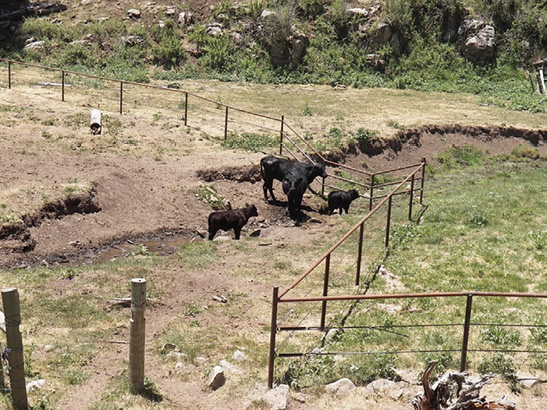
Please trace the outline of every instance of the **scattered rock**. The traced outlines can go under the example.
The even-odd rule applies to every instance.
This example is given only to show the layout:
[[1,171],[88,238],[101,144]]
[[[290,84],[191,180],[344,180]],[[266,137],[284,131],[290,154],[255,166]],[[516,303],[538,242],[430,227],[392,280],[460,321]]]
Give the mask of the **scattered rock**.
[[210,373],[208,378],[207,385],[210,389],[215,390],[216,390],[221,387],[225,384],[226,380],[224,373],[224,369],[220,366],[215,366],[211,373]]
[[230,373],[237,374],[244,374],[245,372],[236,366],[232,365],[232,364],[225,360],[221,360],[219,363],[221,367],[225,370]]
[[122,43],[126,46],[135,46],[143,43],[144,41],[145,40],[141,37],[139,36],[135,36],[131,35],[133,36],[122,36],[121,39]]
[[259,229],[257,229],[253,231],[250,235],[250,237],[259,237],[261,233],[261,230]]
[[346,11],[349,14],[356,15],[354,16],[361,17],[367,17],[368,15],[368,10],[363,8],[347,8]]
[[137,19],[141,17],[141,13],[140,10],[136,9],[129,9],[127,12],[127,14],[129,18],[133,18]]
[[248,360],[247,359],[247,357],[244,352],[239,351],[241,350],[236,350],[232,356],[233,359],[240,362]]
[[539,382],[538,378],[535,376],[528,373],[521,372],[517,372],[516,377],[518,381],[523,387],[527,388],[531,388]]
[[41,51],[45,49],[45,41],[33,41],[35,42],[31,42],[25,45],[24,49],[27,50],[32,50]]
[[484,65],[493,60],[495,53],[495,30],[493,26],[483,21],[471,19],[468,19],[463,22],[458,31],[458,34],[464,39],[460,50],[464,58],[478,65]]
[[331,394],[338,396],[343,396],[347,395],[357,388],[355,385],[349,378],[343,378],[335,382],[325,386],[326,393]]
[[222,303],[227,303],[228,299],[223,295],[215,295],[211,298],[215,301]]
[[187,11],[182,11],[184,12],[180,12],[178,16],[178,24],[183,25],[188,25],[192,23],[193,23],[194,19],[193,15],[191,12]]
[[333,339],[341,331],[338,329],[331,329],[324,335],[323,340],[323,342],[327,343]]
[[261,19],[265,19],[273,15],[276,15],[276,13],[272,11],[268,10],[263,10],[260,17]]
[[376,393],[388,393],[394,390],[399,389],[399,386],[394,382],[390,380],[384,379],[378,379],[366,385],[369,387]]
[[217,38],[222,36],[223,34],[222,25],[219,23],[213,23],[207,27],[206,31],[209,36]]
[[296,393],[296,394],[294,398],[296,398],[294,399],[301,403],[306,403],[306,395],[300,392]]
[[160,352],[163,354],[167,354],[171,352],[176,352],[180,351],[178,346],[172,343],[165,343],[161,348]]
[[290,408],[291,400],[290,394],[290,390],[288,385],[281,385],[276,388],[269,390],[264,397],[264,399],[270,406],[270,410],[286,410]]
[[30,392],[31,392],[37,389],[41,389],[46,384],[46,380],[44,379],[38,379],[40,380],[33,381],[27,384],[26,387],[27,393]]
[[173,6],[168,6],[165,12],[165,15],[169,17],[171,17],[175,16],[176,12],[176,8]]
[[393,390],[388,393],[389,397],[396,401],[400,399],[403,395],[404,390],[403,388],[399,388],[394,390]]

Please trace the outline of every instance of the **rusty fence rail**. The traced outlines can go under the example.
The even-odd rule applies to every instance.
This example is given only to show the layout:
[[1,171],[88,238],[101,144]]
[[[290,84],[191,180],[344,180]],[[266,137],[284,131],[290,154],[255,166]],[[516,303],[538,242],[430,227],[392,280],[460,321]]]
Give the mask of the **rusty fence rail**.
[[[511,349],[500,347],[492,349],[476,348],[469,348],[470,328],[493,325],[488,323],[473,322],[473,301],[482,298],[504,298],[547,299],[547,294],[535,293],[485,292],[474,291],[468,292],[452,292],[396,294],[317,296],[286,298],[286,292],[280,292],[278,287],[273,287],[272,310],[268,376],[268,387],[273,388],[275,358],[295,358],[314,355],[322,356],[331,355],[352,355],[430,353],[460,353],[460,372],[466,371],[468,353],[476,353],[480,352],[491,353],[495,352],[512,353],[521,353],[546,354],[547,350],[519,348]],[[307,352],[298,352],[278,353],[276,346],[276,337],[279,332],[317,331],[324,332],[332,329],[345,330],[353,328],[349,326],[335,326],[325,327],[323,315],[316,326],[279,326],[278,310],[279,305],[287,303],[308,304],[314,302],[323,303],[341,301],[350,301],[354,302],[369,300],[404,299],[423,299],[425,298],[460,299],[465,298],[465,311],[462,322],[445,324],[424,324],[393,326],[369,326],[369,328],[378,330],[398,328],[437,327],[450,327],[461,328],[461,348],[455,349],[436,349],[432,346],[425,350],[414,350],[410,348],[385,351],[333,352],[316,351],[311,353]],[[506,323],[500,324],[496,323],[495,326],[506,327],[547,328],[546,324],[510,324]]]
[[[57,94],[61,101],[66,102],[70,93],[79,92],[76,90],[93,88],[95,92],[91,100],[96,106],[99,95],[111,109],[123,114],[129,106],[140,106],[151,107],[154,98],[183,120],[185,126],[199,126],[199,114],[206,115],[206,119],[200,118],[209,125],[216,124],[219,133],[224,140],[228,139],[231,132],[243,132],[250,129],[279,136],[279,155],[286,155],[298,160],[308,162],[322,161],[326,166],[331,168],[329,175],[330,179],[344,183],[360,190],[363,197],[366,191],[370,202],[369,209],[373,208],[373,200],[383,199],[382,190],[401,181],[391,178],[389,183],[379,183],[379,177],[383,175],[392,175],[398,171],[415,167],[416,165],[373,173],[363,169],[358,169],[326,159],[286,121],[284,115],[278,118],[241,109],[180,89],[109,78],[95,75],[0,58],[0,62],[7,64],[6,85],[10,90],[18,78],[23,78],[22,82],[36,83],[45,79],[41,84],[60,89],[52,94]],[[42,75],[31,74],[26,79],[24,73],[15,71],[15,67],[21,67],[42,70]],[[326,184],[324,178],[320,184],[321,197],[325,195],[325,188],[339,189],[335,186]],[[338,176],[335,169],[347,171],[352,177]],[[422,195],[425,173],[415,179],[421,182],[420,195]]]
[[[392,206],[392,200],[409,181],[413,187],[408,191],[409,199],[409,212],[408,216],[411,221],[412,217],[412,205],[414,201],[414,183],[417,174],[420,178],[423,174],[425,166],[425,162],[415,166],[408,175],[393,188],[389,194],[384,196],[376,206],[356,224],[333,245],[308,269],[294,280],[287,288],[280,292],[278,288],[274,288],[274,292],[272,306],[272,317],[270,341],[269,368],[268,384],[271,387],[273,383],[273,371],[276,354],[276,334],[278,330],[277,319],[278,305],[289,300],[292,302],[299,300],[293,298],[289,299],[287,295],[303,281],[314,272],[318,271],[319,266],[324,265],[323,282],[323,287],[322,294],[319,298],[312,300],[321,302],[320,324],[318,328],[323,329],[326,321],[328,296],[330,280],[332,255],[347,241],[349,237],[359,230],[359,238],[357,244],[355,268],[355,285],[359,286],[361,282],[361,267],[363,260],[363,241],[365,224],[374,215],[387,203],[387,214],[385,244],[385,248],[389,247]],[[422,192],[419,198],[421,204],[423,197]],[[351,299],[354,295],[342,297]],[[342,296],[333,296],[337,298]],[[306,298],[301,301],[307,301]]]
[[[420,181],[419,194],[419,204],[423,203],[423,188],[425,165],[425,161],[420,164],[409,167],[404,167],[395,171],[410,169],[410,173],[393,187],[394,183],[387,183],[382,186],[392,188],[390,192],[374,199],[380,200],[373,208],[371,203],[371,210],[303,273],[296,278],[292,283],[282,291],[277,287],[273,288],[268,375],[268,384],[271,389],[273,385],[274,367],[276,357],[295,357],[304,356],[309,353],[300,352],[285,354],[278,354],[276,343],[277,332],[292,332],[302,330],[314,330],[323,332],[330,329],[326,326],[327,308],[330,302],[343,300],[355,302],[360,300],[375,299],[417,298],[434,297],[458,297],[467,296],[467,301],[462,345],[461,352],[461,369],[465,369],[467,351],[480,351],[468,349],[469,330],[471,326],[471,313],[473,297],[504,297],[547,298],[547,294],[528,294],[480,292],[433,293],[396,295],[329,295],[331,281],[333,256],[348,240],[354,233],[359,232],[359,238],[357,242],[355,269],[355,276],[354,285],[361,286],[361,266],[364,260],[363,245],[363,240],[365,224],[381,209],[386,208],[386,223],[384,247],[388,250],[390,239],[390,230],[392,219],[392,198],[403,193],[409,195],[408,214],[408,219],[412,220],[416,188],[416,181]],[[296,326],[280,326],[278,315],[280,305],[289,303],[300,304],[308,304],[313,301],[320,306],[316,325]],[[322,277],[322,293],[318,296],[290,296],[291,292],[299,288],[304,280],[317,271]],[[311,285],[317,293],[321,287],[318,282]],[[366,352],[345,352],[344,354],[363,354]],[[403,189],[407,183],[411,183],[409,189]],[[333,326],[337,329],[344,329],[343,327]],[[453,324],[453,326],[462,326],[462,324]],[[385,352],[367,352],[371,353],[387,353]],[[399,351],[390,353],[403,353]]]

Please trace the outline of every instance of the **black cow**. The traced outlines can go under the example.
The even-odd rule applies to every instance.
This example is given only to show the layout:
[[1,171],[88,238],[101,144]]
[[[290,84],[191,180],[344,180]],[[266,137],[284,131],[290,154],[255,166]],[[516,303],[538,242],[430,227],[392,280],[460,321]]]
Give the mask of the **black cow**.
[[298,168],[294,167],[287,171],[282,182],[282,187],[288,199],[288,211],[291,218],[295,218],[300,210],[303,196],[309,184],[305,174],[303,174]]
[[226,231],[233,229],[235,233],[235,238],[236,240],[240,239],[240,233],[242,228],[248,221],[251,216],[259,216],[255,205],[247,205],[246,207],[227,211],[216,211],[209,214],[208,219],[208,229],[209,235],[208,239],[212,240],[219,229]]
[[309,185],[318,175],[326,179],[327,175],[324,164],[306,164],[301,162],[284,159],[273,156],[267,156],[262,158],[260,164],[262,178],[264,182],[263,185],[264,201],[268,203],[268,191],[269,191],[273,202],[276,201],[273,191],[273,184],[274,178],[282,182],[288,170],[295,167],[304,175]]
[[342,214],[344,209],[347,215],[351,202],[359,197],[359,192],[354,189],[347,191],[333,191],[329,193],[328,198],[328,203],[329,215],[331,215],[335,209],[339,208],[339,213]]

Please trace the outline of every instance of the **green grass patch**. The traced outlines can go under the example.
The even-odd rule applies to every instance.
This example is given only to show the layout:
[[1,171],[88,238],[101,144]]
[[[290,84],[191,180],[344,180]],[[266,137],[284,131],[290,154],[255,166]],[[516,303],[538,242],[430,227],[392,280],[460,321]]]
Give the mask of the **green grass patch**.
[[258,152],[267,151],[271,148],[279,146],[279,136],[261,133],[241,133],[229,132],[226,139],[222,143],[222,147],[239,149],[252,152]]

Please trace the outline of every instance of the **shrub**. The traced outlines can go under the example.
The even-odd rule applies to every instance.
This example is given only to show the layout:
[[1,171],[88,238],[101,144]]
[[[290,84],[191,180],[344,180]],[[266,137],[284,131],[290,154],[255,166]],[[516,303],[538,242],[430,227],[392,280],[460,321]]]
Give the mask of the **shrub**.
[[513,346],[522,344],[522,338],[520,333],[505,328],[501,326],[489,326],[480,332],[482,340],[495,346],[505,348],[513,347]]
[[176,24],[173,20],[167,20],[164,27],[155,27],[151,32],[156,43],[152,48],[153,57],[156,63],[162,65],[166,68],[176,67],[186,60],[186,53],[180,39],[179,33]]
[[227,204],[229,205],[222,195],[218,193],[214,185],[212,184],[207,184],[199,187],[197,193],[198,198],[203,201],[207,203],[215,210],[231,209]]
[[369,141],[378,135],[378,132],[374,130],[371,130],[361,127],[354,132],[353,131],[353,136],[358,143],[367,142]]
[[203,48],[203,54],[199,59],[199,63],[203,66],[215,70],[224,69],[228,69],[234,61],[236,51],[230,36],[224,35],[218,38],[209,38]]
[[512,392],[518,392],[519,390],[517,383],[516,369],[513,362],[511,358],[505,358],[503,354],[499,352],[496,352],[491,359],[486,359],[481,362],[478,366],[478,371],[482,374],[496,373],[503,377],[503,379],[509,382]]

